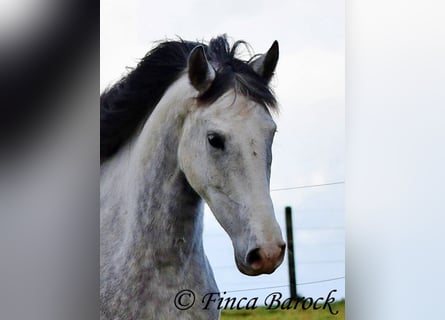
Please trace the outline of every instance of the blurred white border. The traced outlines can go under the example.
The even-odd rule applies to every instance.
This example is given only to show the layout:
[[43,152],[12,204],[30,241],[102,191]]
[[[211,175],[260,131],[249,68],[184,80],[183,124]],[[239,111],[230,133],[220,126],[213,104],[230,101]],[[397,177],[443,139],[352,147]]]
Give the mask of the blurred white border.
[[438,1],[372,1],[356,0],[347,2],[347,101],[346,123],[347,141],[346,209],[347,232],[346,272],[347,318],[364,320],[405,319],[432,319],[442,312],[438,307],[443,296],[445,261],[444,213],[445,177],[445,34],[444,21],[445,3]]

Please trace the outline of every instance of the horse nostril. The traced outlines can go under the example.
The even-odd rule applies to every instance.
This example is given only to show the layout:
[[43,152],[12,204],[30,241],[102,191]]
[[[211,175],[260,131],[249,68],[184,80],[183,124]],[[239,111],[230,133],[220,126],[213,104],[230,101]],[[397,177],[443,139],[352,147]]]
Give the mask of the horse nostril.
[[286,244],[283,244],[279,246],[281,251],[280,252],[280,256],[284,255],[285,250],[286,248]]
[[261,256],[260,252],[260,248],[257,248],[250,251],[247,256],[246,259],[247,264],[253,267],[253,268],[257,268],[261,266],[262,257]]

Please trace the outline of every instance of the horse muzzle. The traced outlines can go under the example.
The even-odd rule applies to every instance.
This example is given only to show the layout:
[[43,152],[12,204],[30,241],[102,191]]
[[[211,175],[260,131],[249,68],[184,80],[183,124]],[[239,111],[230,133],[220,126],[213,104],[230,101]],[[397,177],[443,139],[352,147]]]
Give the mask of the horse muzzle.
[[242,261],[235,258],[238,269],[243,273],[247,275],[254,276],[262,274],[270,274],[274,272],[278,266],[282,263],[284,256],[286,245],[284,242],[280,242],[273,244],[268,244],[251,249],[247,253]]

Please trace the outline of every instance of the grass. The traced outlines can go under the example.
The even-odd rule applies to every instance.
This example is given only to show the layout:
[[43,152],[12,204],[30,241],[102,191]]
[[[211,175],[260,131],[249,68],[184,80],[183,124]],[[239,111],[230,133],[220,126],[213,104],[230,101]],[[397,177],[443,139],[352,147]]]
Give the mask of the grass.
[[222,320],[236,320],[240,319],[245,320],[307,320],[345,320],[345,301],[343,300],[332,304],[332,309],[334,312],[338,310],[338,314],[334,315],[330,313],[329,309],[322,309],[314,310],[315,309],[302,310],[300,307],[295,310],[284,310],[278,309],[274,310],[270,310],[263,307],[259,307],[254,310],[222,310],[221,317]]

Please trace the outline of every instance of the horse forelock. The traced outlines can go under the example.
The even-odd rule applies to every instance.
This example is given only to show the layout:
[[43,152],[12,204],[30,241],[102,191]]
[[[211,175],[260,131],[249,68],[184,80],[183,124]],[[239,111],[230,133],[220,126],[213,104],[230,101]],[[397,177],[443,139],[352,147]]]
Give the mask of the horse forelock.
[[234,89],[236,93],[239,93],[245,96],[263,106],[271,109],[275,109],[277,105],[274,93],[270,87],[268,81],[259,76],[251,67],[248,63],[257,56],[253,56],[250,60],[243,60],[237,57],[240,46],[244,46],[250,54],[250,47],[247,42],[241,40],[236,42],[231,47],[225,34],[211,40],[206,48],[206,53],[210,62],[217,72],[214,81],[210,87],[198,97],[199,104],[210,104],[216,101],[219,97],[230,89]]

